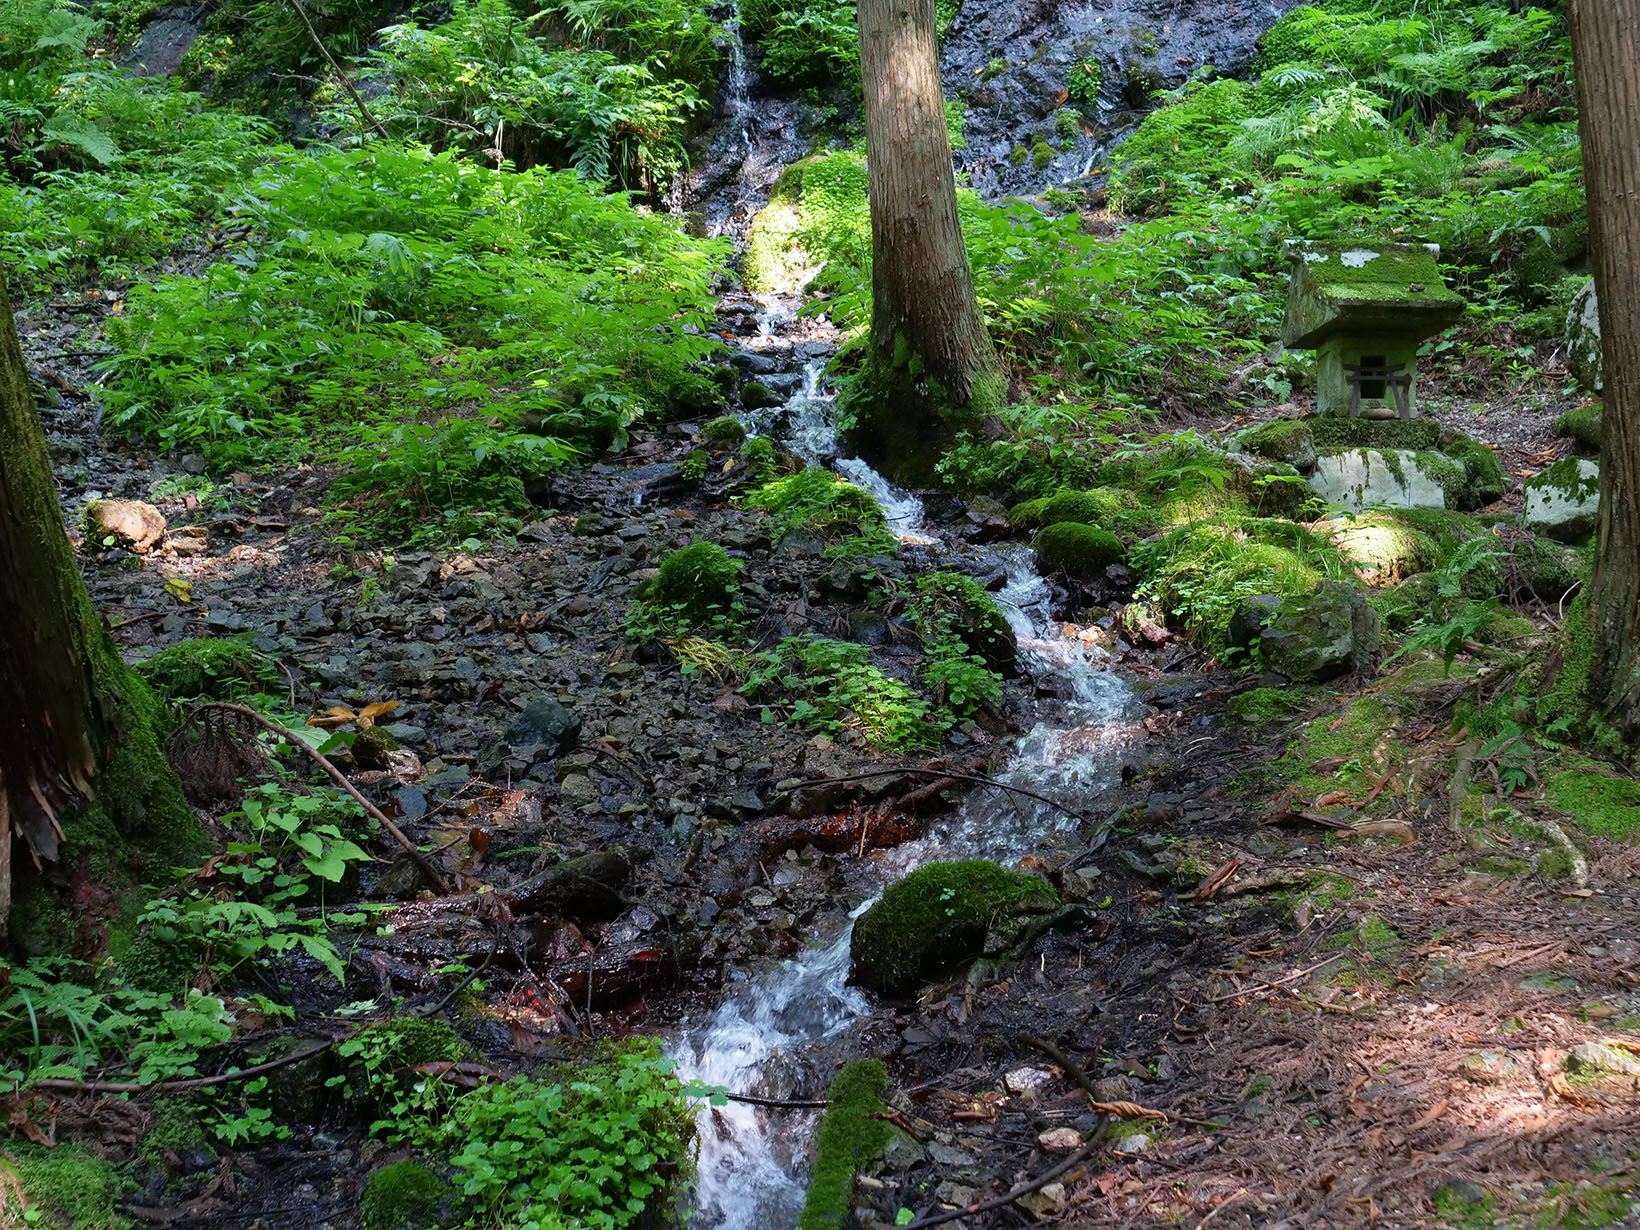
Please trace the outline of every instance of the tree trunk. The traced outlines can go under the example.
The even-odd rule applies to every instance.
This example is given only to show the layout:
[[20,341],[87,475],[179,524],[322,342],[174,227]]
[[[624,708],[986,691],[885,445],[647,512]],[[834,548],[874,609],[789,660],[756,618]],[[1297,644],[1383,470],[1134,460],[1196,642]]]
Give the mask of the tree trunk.
[[140,679],[125,665],[94,612],[63,525],[43,435],[30,394],[4,275],[0,269],[0,447],[0,941],[5,938],[16,898],[18,918],[12,932],[28,929],[34,946],[67,947],[69,915],[49,912],[50,899],[33,894],[49,874],[75,871],[74,859],[95,860],[98,872],[113,870],[133,837],[154,848],[175,849],[197,843],[198,827],[157,744],[158,705]]
[[980,316],[958,218],[952,160],[940,83],[934,0],[859,0],[858,12],[873,254],[873,320],[865,379],[850,411],[858,421],[856,437],[883,457],[926,469],[937,459],[938,443],[1000,408],[1003,383],[998,359]]
[[1568,8],[1573,44],[1594,278],[1599,302],[1605,388],[1597,555],[1587,597],[1587,619],[1595,650],[1589,693],[1632,744],[1640,729],[1640,319],[1634,308],[1640,301],[1640,62],[1634,55],[1640,43],[1640,0],[1572,0]]

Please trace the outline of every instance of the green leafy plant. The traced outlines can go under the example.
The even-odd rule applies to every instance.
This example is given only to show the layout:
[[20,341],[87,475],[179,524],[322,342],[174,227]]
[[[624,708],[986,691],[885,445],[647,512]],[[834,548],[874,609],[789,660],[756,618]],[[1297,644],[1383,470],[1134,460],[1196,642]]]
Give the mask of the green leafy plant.
[[900,751],[937,746],[939,729],[929,722],[930,706],[906,682],[888,675],[868,660],[864,645],[806,636],[785,639],[776,649],[752,657],[741,692],[754,699],[792,698],[788,719],[800,725],[831,732],[855,728],[873,746]]

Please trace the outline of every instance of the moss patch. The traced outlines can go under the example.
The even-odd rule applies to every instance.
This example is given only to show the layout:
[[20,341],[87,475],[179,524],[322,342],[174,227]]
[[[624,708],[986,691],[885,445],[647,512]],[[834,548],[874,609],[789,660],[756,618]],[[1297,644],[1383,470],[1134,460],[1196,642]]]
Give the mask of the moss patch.
[[425,1230],[442,1224],[441,1208],[454,1194],[453,1186],[425,1166],[408,1159],[377,1168],[370,1176],[360,1201],[360,1230]]
[[677,610],[692,623],[699,625],[728,612],[740,594],[740,564],[728,556],[722,547],[706,541],[698,541],[669,554],[660,564],[656,575],[645,589],[644,599],[659,606]]
[[1350,704],[1341,715],[1324,714],[1312,720],[1290,744],[1276,764],[1282,779],[1313,795],[1324,789],[1350,786],[1373,775],[1385,738],[1394,725],[1395,715],[1386,703],[1375,697],[1361,697]]
[[714,419],[703,425],[700,433],[703,440],[712,447],[719,449],[727,449],[738,448],[746,439],[747,434],[743,425],[733,418],[724,416]]
[[201,638],[181,641],[159,652],[135,667],[158,696],[171,701],[203,697],[215,700],[233,700],[246,695],[270,691],[278,687],[280,674],[272,663],[239,638]]
[[1074,578],[1088,579],[1098,575],[1109,565],[1120,561],[1125,553],[1120,541],[1112,532],[1086,524],[1067,522],[1047,525],[1038,533],[1033,543],[1041,569],[1050,572],[1061,572]]
[[1571,816],[1580,827],[1592,833],[1618,841],[1625,840],[1640,827],[1640,783],[1630,779],[1613,777],[1591,765],[1552,776],[1548,783],[1550,799],[1555,807]]
[[1591,402],[1564,413],[1555,421],[1554,430],[1557,435],[1575,440],[1586,452],[1599,453],[1603,427],[1602,402]]
[[1429,419],[1400,419],[1376,420],[1327,416],[1319,416],[1306,420],[1317,449],[1406,449],[1424,451],[1437,449],[1440,439],[1440,425]]
[[1393,516],[1369,514],[1341,520],[1329,526],[1332,541],[1353,560],[1363,581],[1372,586],[1387,585],[1434,569],[1441,561],[1441,551],[1435,540]]
[[846,1065],[832,1081],[827,1094],[829,1104],[817,1133],[811,1180],[797,1230],[838,1230],[851,1223],[856,1172],[890,1142],[895,1131],[886,1121],[869,1117],[884,1109],[881,1097],[889,1084],[886,1069],[878,1060],[856,1060]]
[[1467,437],[1459,437],[1445,445],[1443,451],[1445,456],[1462,468],[1464,475],[1463,481],[1456,491],[1448,491],[1449,506],[1467,510],[1480,508],[1501,498],[1507,486],[1507,480],[1497,455],[1489,446]]
[[125,1230],[134,1223],[119,1211],[118,1201],[123,1185],[113,1165],[67,1145],[53,1151],[22,1154],[14,1168],[29,1208],[28,1224],[74,1230]]
[[850,948],[854,975],[861,984],[890,994],[908,994],[928,979],[959,968],[983,954],[985,939],[992,927],[1010,915],[1043,911],[1058,904],[1057,892],[1040,877],[1008,871],[984,859],[929,864],[894,883],[856,923]]
[[1226,707],[1226,714],[1233,718],[1250,723],[1258,723],[1285,719],[1304,707],[1306,701],[1285,688],[1255,688],[1235,695]]

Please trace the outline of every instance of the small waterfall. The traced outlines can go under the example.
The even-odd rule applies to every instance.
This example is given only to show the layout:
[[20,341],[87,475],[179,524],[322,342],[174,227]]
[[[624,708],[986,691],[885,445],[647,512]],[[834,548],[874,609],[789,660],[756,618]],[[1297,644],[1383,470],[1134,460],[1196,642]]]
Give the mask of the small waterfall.
[[[683,1030],[671,1048],[681,1076],[742,1093],[778,1098],[823,1089],[834,1060],[846,1055],[853,1026],[871,1011],[866,996],[847,986],[852,919],[869,907],[869,900],[793,959],[756,971],[732,987],[710,1017]],[[1124,750],[1136,740],[1140,707],[1125,679],[1114,671],[1098,630],[1065,625],[1052,618],[1050,595],[1029,548],[1014,544],[978,549],[977,565],[1003,568],[1006,582],[996,596],[1018,638],[1020,651],[1034,672],[1058,674],[1070,683],[1070,699],[1017,740],[1001,779],[1087,812],[1089,800],[1118,783]],[[805,1188],[802,1176],[817,1114],[731,1105],[700,1112],[701,1153],[693,1225],[697,1230],[789,1230],[796,1223]],[[974,789],[954,814],[919,840],[863,859],[850,872],[855,892],[874,893],[890,880],[931,860],[981,856],[1009,864],[1036,847],[1046,836],[1076,822],[1060,810],[999,790]],[[893,531],[904,539],[971,553],[977,549],[942,542],[926,528],[922,500],[893,486],[858,458],[838,458],[833,396],[824,386],[825,358],[812,356],[804,363],[802,386],[784,405],[745,416],[749,430],[775,435],[805,463],[826,464],[878,498]],[[760,300],[759,331],[750,348],[766,353],[795,317],[779,304]]]

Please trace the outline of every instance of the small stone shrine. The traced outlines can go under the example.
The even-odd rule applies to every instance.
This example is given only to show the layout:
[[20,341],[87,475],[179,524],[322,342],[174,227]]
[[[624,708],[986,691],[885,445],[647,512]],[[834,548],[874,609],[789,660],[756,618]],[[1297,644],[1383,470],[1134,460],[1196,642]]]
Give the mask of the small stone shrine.
[[1446,286],[1437,266],[1438,245],[1361,244],[1290,241],[1286,246],[1294,267],[1281,340],[1289,350],[1315,349],[1319,415],[1410,419],[1416,411],[1416,357],[1419,344],[1460,319],[1466,302]]

